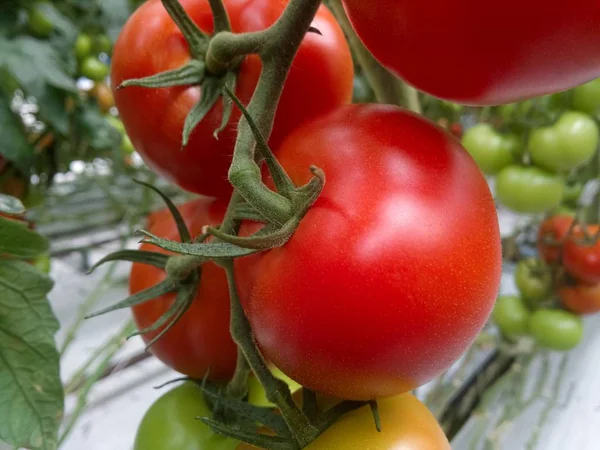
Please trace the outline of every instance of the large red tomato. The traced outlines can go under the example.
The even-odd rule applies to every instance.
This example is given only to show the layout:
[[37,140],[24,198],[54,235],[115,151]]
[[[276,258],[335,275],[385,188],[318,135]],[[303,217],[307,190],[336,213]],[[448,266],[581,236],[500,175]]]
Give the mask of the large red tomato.
[[237,261],[239,291],[257,339],[267,358],[294,380],[307,387],[332,396],[349,399],[369,399],[394,395],[421,385],[445,370],[465,351],[485,323],[497,294],[501,270],[501,253],[498,220],[488,185],[472,158],[451,135],[421,117],[395,107],[352,104],[295,130],[283,143],[278,156],[295,183],[307,182],[311,163],[324,169],[327,179],[323,193],[304,218],[294,236],[282,247]]
[[355,29],[370,51],[383,64],[418,89],[437,97],[467,104],[484,105],[507,103],[571,88],[600,76],[600,33],[600,2],[593,0],[560,1],[556,0],[506,0],[498,4],[479,0],[382,0],[378,1],[342,0]]
[[559,294],[562,304],[571,311],[578,314],[591,314],[600,311],[600,284],[592,285],[578,284],[573,286],[564,286],[559,290]]
[[[578,280],[590,284],[600,283],[600,240],[592,245],[587,245],[581,241],[584,237],[583,230],[579,226],[570,238],[565,243],[563,251],[563,262],[565,267],[570,274]],[[597,234],[600,229],[600,225],[591,225],[587,227],[587,234],[593,236]]]
[[[197,295],[189,309],[175,325],[153,344],[151,351],[163,362],[177,371],[195,378],[203,378],[209,369],[209,380],[228,380],[235,370],[237,349],[229,334],[229,300],[227,280],[223,270],[211,262],[203,264]],[[223,207],[208,198],[199,198],[181,207],[180,210],[192,235],[196,236],[201,233],[203,225],[220,223],[224,213]],[[175,300],[175,294],[171,293],[134,307],[132,314],[139,329],[149,327],[165,313]],[[130,293],[134,294],[155,285],[164,280],[166,275],[164,271],[149,265],[134,263],[132,269],[130,279]],[[173,240],[179,240],[174,220],[164,211],[150,217],[149,232]],[[141,250],[155,251],[169,253],[154,246],[142,243]],[[149,342],[161,330],[143,335],[144,341]]]
[[[215,140],[213,133],[220,123],[222,116],[222,104],[220,100],[194,131],[186,148],[181,148],[183,124],[188,113],[201,97],[201,89],[195,86],[154,89],[131,87],[115,92],[115,101],[126,129],[137,151],[154,170],[187,190],[206,195],[225,196],[231,192],[227,177],[235,140],[239,111],[235,110],[227,128]],[[313,24],[322,34],[310,33],[305,37],[294,61],[277,111],[271,145],[275,148],[289,132],[303,122],[351,101],[353,89],[353,65],[351,55],[342,31],[332,15],[325,7],[320,7]],[[112,74],[113,89],[126,79],[144,77],[179,67],[191,59],[188,47],[181,33],[169,16],[159,0],[148,0],[129,19],[116,42],[113,55]],[[225,0],[233,30],[237,32],[250,32],[264,29],[274,23],[286,6],[287,0]],[[248,102],[255,88],[262,67],[258,56],[249,56],[239,70],[236,93],[244,103]],[[179,0],[195,23],[209,34],[213,28],[211,11],[207,0]]]

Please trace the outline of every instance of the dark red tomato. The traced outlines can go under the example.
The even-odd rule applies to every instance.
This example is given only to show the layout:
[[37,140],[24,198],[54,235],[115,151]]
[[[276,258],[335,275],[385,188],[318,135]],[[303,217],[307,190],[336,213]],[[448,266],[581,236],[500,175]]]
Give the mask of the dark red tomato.
[[[213,263],[207,263],[202,266],[202,273],[197,295],[189,309],[177,323],[151,347],[151,351],[164,363],[179,372],[195,378],[203,378],[210,367],[209,378],[213,380],[227,380],[232,376],[236,363],[236,347],[229,334],[229,301],[227,281],[223,270]],[[211,199],[200,198],[185,205],[180,209],[193,236],[200,234],[204,225],[217,224],[222,220],[224,210]],[[175,300],[175,294],[172,293],[134,307],[133,314],[138,328],[142,329],[150,326],[166,312]],[[135,263],[132,268],[130,279],[130,293],[134,294],[157,284],[165,279],[165,272],[153,266]],[[174,220],[165,212],[161,212],[151,217],[148,229],[151,233],[170,239],[179,240]],[[140,249],[168,253],[151,245],[143,244]],[[149,342],[161,330],[143,335],[144,341]]]
[[556,215],[551,217],[550,217],[542,222],[538,231],[537,243],[537,247],[540,255],[546,263],[551,264],[555,263],[559,259],[561,251],[561,245],[551,245],[545,241],[546,239],[550,239],[559,243],[564,239],[571,226],[574,219],[572,216],[564,215]]
[[488,186],[476,164],[455,138],[424,118],[395,107],[376,105],[349,105],[296,130],[283,143],[278,156],[295,183],[307,182],[311,163],[323,168],[328,178],[323,193],[304,218],[294,235],[283,247],[237,261],[239,292],[259,343],[268,359],[298,383],[320,392],[345,399],[369,399],[400,394],[426,382],[450,366],[472,342],[488,318],[498,291],[501,269],[501,250],[497,215]]
[[522,99],[560,91],[577,86],[600,76],[600,55],[598,51],[600,22],[600,3],[596,0],[552,1],[542,0],[505,0],[500,8],[479,0],[430,1],[414,0],[342,0],[355,29],[374,56],[390,69],[418,89],[437,97],[471,105],[490,105],[514,102]]
[[[187,190],[201,194],[222,197],[231,193],[227,175],[236,136],[236,128],[240,113],[236,109],[227,127],[216,140],[212,135],[222,119],[222,102],[218,102],[195,130],[187,147],[182,152],[181,145],[183,124],[188,113],[201,97],[200,87],[178,87],[152,90],[134,87],[115,92],[115,101],[127,131],[137,151],[154,170]],[[351,55],[342,31],[332,15],[325,7],[321,7],[312,25],[323,34],[309,33],[301,45],[286,83],[276,116],[273,134],[270,143],[276,149],[282,139],[301,123],[351,101],[353,89],[353,65]],[[114,47],[112,71],[113,89],[126,79],[143,77],[179,67],[191,59],[187,45],[181,33],[170,18],[159,0],[150,0],[143,4],[129,19]],[[245,32],[262,30],[274,23],[286,6],[287,1],[258,0],[224,0],[234,32]],[[262,65],[257,56],[249,56],[239,70],[236,93],[245,104],[249,101],[256,85]],[[211,12],[207,0],[180,0],[194,22],[203,30],[210,33],[213,28]]]
[[573,286],[565,286],[559,290],[559,294],[562,304],[569,310],[578,314],[592,314],[600,311],[600,284],[592,285],[578,284]]
[[[578,280],[590,284],[600,283],[600,241],[592,245],[588,245],[580,241],[584,238],[583,230],[579,227],[565,243],[563,253],[563,262],[565,267],[570,274]],[[600,226],[596,225],[587,226],[587,235],[594,236],[598,233]]]

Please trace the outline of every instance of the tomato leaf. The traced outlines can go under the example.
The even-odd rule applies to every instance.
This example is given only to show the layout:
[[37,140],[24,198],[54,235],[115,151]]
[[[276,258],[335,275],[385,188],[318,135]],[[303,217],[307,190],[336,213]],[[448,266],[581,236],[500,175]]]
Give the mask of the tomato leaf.
[[97,0],[97,5],[102,12],[102,15],[100,19],[103,26],[111,40],[114,42],[118,36],[122,27],[129,17],[131,13],[128,0]]
[[[8,103],[2,95],[0,95],[0,154],[13,163],[15,167],[22,172],[27,173],[33,161],[34,149],[28,142],[23,131],[22,127],[18,122],[18,118],[12,111]],[[0,55],[2,52],[2,42],[0,38]]]
[[52,287],[52,281],[35,268],[25,262],[14,260],[0,260],[0,334],[2,342],[0,349],[0,431],[0,439],[17,447],[24,447],[34,450],[55,450],[57,446],[57,435],[63,411],[63,390],[59,374],[59,355],[54,342],[54,333],[58,330],[59,324],[52,311],[46,296]]
[[25,208],[21,201],[17,198],[0,193],[0,212],[9,215],[19,215],[25,213]]
[[47,253],[49,246],[47,240],[40,235],[28,228],[24,223],[0,217],[0,255],[10,255],[19,258],[28,259],[32,259],[43,254]]

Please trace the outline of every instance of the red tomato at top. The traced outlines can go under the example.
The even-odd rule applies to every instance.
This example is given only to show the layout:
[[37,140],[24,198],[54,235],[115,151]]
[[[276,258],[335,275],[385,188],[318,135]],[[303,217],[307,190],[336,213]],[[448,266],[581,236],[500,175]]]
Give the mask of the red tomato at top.
[[[320,392],[344,399],[370,399],[394,395],[420,386],[449,367],[473,341],[487,319],[497,295],[501,271],[501,253],[498,220],[489,187],[476,164],[454,137],[421,117],[395,107],[352,104],[297,129],[283,143],[278,157],[296,184],[306,183],[311,163],[324,169],[327,179],[323,193],[303,219],[293,237],[282,247],[236,261],[237,281],[242,301],[265,357],[298,383]],[[245,234],[257,224],[246,225]]]
[[[227,281],[224,271],[213,263],[209,262],[202,265],[202,272],[197,294],[192,304],[179,321],[157,341],[152,345],[151,350],[161,361],[175,370],[189,376],[202,379],[209,369],[209,380],[227,380],[232,376],[236,366],[237,348],[229,333],[229,298]],[[221,222],[224,214],[224,208],[209,198],[200,198],[179,207],[192,236],[201,235],[203,226],[208,224],[215,225]],[[139,329],[151,326],[166,312],[175,300],[175,293],[170,293],[132,308],[135,321]],[[130,277],[130,293],[134,294],[155,285],[164,280],[166,275],[162,269],[134,262]],[[161,237],[174,240],[179,240],[175,222],[167,211],[161,211],[150,216],[148,231]],[[169,253],[152,245],[142,244],[140,250]],[[147,344],[161,330],[142,335]]]
[[[227,176],[236,137],[236,127],[240,114],[236,107],[226,129],[215,139],[212,133],[219,127],[222,117],[222,104],[220,100],[194,131],[186,148],[181,148],[183,124],[188,113],[202,95],[198,85],[158,89],[131,87],[115,92],[116,105],[128,133],[137,151],[155,171],[187,190],[206,195],[221,197],[227,196],[231,191]],[[325,7],[321,7],[312,25],[322,34],[310,33],[304,38],[293,64],[278,108],[270,144],[276,148],[284,137],[303,122],[351,101],[353,89],[353,65],[351,55],[342,31],[332,15]],[[123,29],[114,47],[112,67],[112,81],[113,89],[126,79],[144,77],[180,67],[190,60],[187,43],[159,0],[148,0],[132,15]],[[285,8],[287,1],[258,0],[224,0],[234,32],[246,32],[262,30],[274,23]],[[239,71],[236,94],[246,105],[253,94],[261,69],[261,61],[254,55],[246,58]],[[195,23],[208,34],[214,29],[210,7],[207,0],[179,0]]]
[[380,62],[418,89],[439,98],[472,105],[489,105],[514,102],[522,99],[569,89],[600,76],[600,3],[596,0],[505,0],[499,3],[477,0],[381,0],[377,1],[343,0],[346,10],[355,29],[367,47]]
[[[565,243],[563,253],[563,262],[565,267],[570,274],[578,280],[590,284],[600,283],[600,240],[592,245],[586,245],[580,241],[584,238],[583,230],[579,226],[570,238]],[[591,225],[587,227],[587,234],[594,237],[600,229],[599,225]]]

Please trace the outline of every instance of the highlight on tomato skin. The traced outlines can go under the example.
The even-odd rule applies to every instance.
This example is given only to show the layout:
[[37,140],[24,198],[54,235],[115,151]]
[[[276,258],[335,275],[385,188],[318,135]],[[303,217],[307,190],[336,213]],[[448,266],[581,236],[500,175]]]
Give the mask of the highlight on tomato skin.
[[568,2],[540,0],[504,0],[501,7],[490,7],[489,3],[476,0],[436,0],[429,2],[418,0],[343,0],[343,4],[355,30],[371,53],[385,66],[417,89],[439,98],[469,105],[499,105],[566,90],[600,77],[600,54],[597,50],[600,24],[600,3],[595,0],[573,0]]
[[[237,281],[241,299],[263,353],[283,372],[304,386],[334,397],[363,400],[397,395],[429,381],[454,363],[474,340],[488,318],[498,292],[501,269],[501,251],[497,214],[489,188],[475,162],[452,136],[421,117],[395,107],[376,105],[351,105],[299,128],[286,139],[279,151],[280,162],[296,184],[306,183],[311,163],[323,169],[328,177],[322,194],[303,219],[294,235],[284,246],[236,261]],[[241,233],[256,231],[256,224],[244,224]]]
[[[200,98],[202,89],[198,86],[181,86],[157,89],[134,87],[115,90],[126,79],[145,77],[180,67],[191,60],[190,51],[180,31],[171,19],[159,0],[149,0],[140,6],[125,25],[114,47],[111,76],[116,105],[133,145],[147,164],[157,173],[186,190],[203,195],[228,198],[232,191],[227,175],[233,152],[240,113],[235,107],[227,126],[215,140],[213,134],[222,121],[222,103],[220,99],[194,130],[185,149],[181,148],[183,128],[187,115]],[[285,136],[302,123],[350,102],[352,98],[354,73],[352,56],[342,30],[332,14],[325,6],[321,6],[312,24],[321,34],[310,33],[306,35],[296,55],[279,103],[274,126],[269,142],[273,149],[277,148]],[[289,1],[255,0],[225,0],[233,31],[238,33],[262,30],[276,22]],[[247,105],[256,87],[262,66],[258,55],[248,55],[238,70],[235,94]],[[213,21],[209,3],[205,0],[180,0],[181,4],[195,23],[205,32],[212,33]]]

